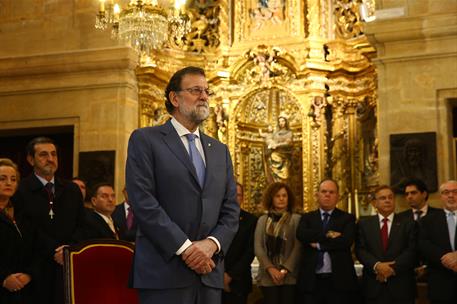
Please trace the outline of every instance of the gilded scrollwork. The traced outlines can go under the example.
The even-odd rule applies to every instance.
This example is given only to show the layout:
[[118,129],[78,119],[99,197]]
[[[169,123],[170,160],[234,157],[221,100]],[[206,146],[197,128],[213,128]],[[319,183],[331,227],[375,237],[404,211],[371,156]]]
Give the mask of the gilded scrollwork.
[[333,11],[335,18],[336,33],[339,38],[349,39],[354,38],[363,34],[363,26],[358,13],[359,5],[357,1],[353,0],[334,0],[333,5],[334,9]]
[[220,21],[219,17],[220,13],[220,5],[219,0],[212,0],[210,1],[194,1],[189,4],[185,13],[190,20],[191,27],[190,32],[183,36],[178,38],[174,35],[170,35],[169,46],[173,48],[190,52],[203,53],[215,52],[220,44],[220,35],[219,31]]
[[[193,29],[184,39],[169,41],[167,47],[159,51],[155,59],[153,68],[139,71],[140,126],[157,125],[169,118],[164,106],[163,93],[167,81],[174,71],[186,65],[200,66],[205,69],[209,85],[216,95],[209,100],[210,116],[203,126],[205,132],[228,145],[233,160],[235,177],[245,186],[245,200],[241,206],[258,214],[263,190],[271,180],[266,169],[282,162],[274,156],[269,164],[267,139],[261,135],[278,133],[278,118],[284,114],[290,126],[291,139],[287,170],[275,172],[276,177],[289,182],[303,207],[303,212],[316,208],[313,196],[322,178],[331,176],[339,182],[343,201],[356,188],[359,194],[366,193],[378,182],[378,154],[376,126],[376,73],[370,58],[374,51],[362,31],[354,0],[302,0],[262,1],[200,0],[190,2],[185,9]],[[260,4],[263,18],[255,17]],[[273,17],[274,8],[279,2],[279,10]]]

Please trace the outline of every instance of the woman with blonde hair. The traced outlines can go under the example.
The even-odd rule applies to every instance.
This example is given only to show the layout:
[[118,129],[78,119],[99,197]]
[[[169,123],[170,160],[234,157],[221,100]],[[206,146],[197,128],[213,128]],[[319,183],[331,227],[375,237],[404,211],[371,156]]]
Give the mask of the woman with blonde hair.
[[15,214],[13,205],[10,199],[16,191],[19,181],[19,173],[16,164],[9,159],[4,158],[0,158],[0,244],[1,248],[0,253],[0,282],[2,286],[0,289],[0,303],[16,304],[32,303],[30,286],[34,271],[37,267],[38,262],[34,256],[35,247],[34,249],[35,236],[34,231],[26,221],[25,223],[20,215]]
[[296,238],[296,229],[300,219],[300,215],[295,212],[295,198],[290,188],[286,183],[276,182],[270,185],[264,193],[263,206],[267,214],[262,215],[259,219],[256,227],[255,236],[255,254],[259,261],[259,268],[257,282],[264,296],[264,304],[294,303],[295,287],[298,269],[297,268],[301,252],[301,244]]

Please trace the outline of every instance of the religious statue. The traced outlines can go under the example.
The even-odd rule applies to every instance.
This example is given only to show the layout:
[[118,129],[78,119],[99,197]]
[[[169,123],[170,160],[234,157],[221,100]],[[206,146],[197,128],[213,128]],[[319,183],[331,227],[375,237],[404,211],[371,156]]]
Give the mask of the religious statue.
[[265,138],[265,171],[268,182],[278,181],[285,182],[289,179],[292,159],[292,132],[289,128],[288,121],[284,115],[279,115],[278,120],[277,129],[271,133],[265,134],[259,129],[259,135]]

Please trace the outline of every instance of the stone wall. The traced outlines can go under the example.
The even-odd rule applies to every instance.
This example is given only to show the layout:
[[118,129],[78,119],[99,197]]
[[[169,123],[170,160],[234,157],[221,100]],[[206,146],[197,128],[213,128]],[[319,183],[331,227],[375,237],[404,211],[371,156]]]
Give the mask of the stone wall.
[[[456,177],[456,160],[452,137],[452,123],[450,112],[453,101],[457,96],[457,4],[455,0],[431,1],[387,1],[378,1],[378,11],[388,13],[392,9],[403,11],[403,16],[380,19],[368,25],[366,32],[377,50],[377,56],[374,60],[378,73],[378,91],[379,103],[378,107],[380,162],[380,175],[382,183],[390,183],[389,135],[401,133],[437,132],[437,163],[439,184],[448,179]],[[431,195],[431,201],[438,201],[438,194]]]
[[103,32],[95,30],[94,26],[98,0],[43,0],[29,1],[5,0],[0,2],[0,130],[18,129],[36,127],[74,125],[74,175],[78,174],[78,152],[114,150],[116,154],[115,163],[115,186],[119,202],[122,198],[121,190],[124,184],[126,154],[129,135],[138,125],[138,97],[135,70],[137,63],[137,55],[129,48],[118,46],[116,41],[111,40],[109,31]]

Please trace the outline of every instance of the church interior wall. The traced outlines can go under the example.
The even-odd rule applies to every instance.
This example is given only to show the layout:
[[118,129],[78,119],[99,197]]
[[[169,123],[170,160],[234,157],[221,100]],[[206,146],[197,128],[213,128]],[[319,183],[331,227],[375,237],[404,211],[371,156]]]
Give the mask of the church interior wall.
[[[135,53],[112,40],[109,32],[95,31],[94,25],[98,2],[94,0],[69,1],[65,0],[43,0],[29,1],[5,0],[0,2],[0,123],[0,129],[19,128],[49,122],[54,125],[69,121],[75,125],[75,154],[87,151],[116,150],[116,173],[115,184],[118,196],[124,182],[124,166],[129,133],[138,126],[138,98],[135,71],[137,60]],[[379,0],[376,9],[404,8],[404,17],[376,21],[367,25],[367,34],[378,51],[375,59],[378,75],[378,129],[380,156],[379,160],[380,182],[389,183],[390,174],[389,157],[389,134],[429,131],[437,132],[438,172],[438,181],[456,177],[455,168],[444,163],[455,163],[455,153],[452,149],[448,131],[451,120],[442,118],[448,111],[447,99],[456,97],[457,80],[455,73],[457,69],[457,11],[455,0],[422,0],[418,1],[398,0]],[[73,167],[77,169],[77,158]]]
[[[438,180],[439,184],[448,179],[456,177],[455,166],[456,160],[452,137],[452,120],[449,116],[450,107],[448,103],[449,98],[456,97],[457,79],[455,75],[457,68],[457,5],[455,1],[379,1],[380,9],[404,8],[405,17],[377,21],[367,26],[367,33],[377,50],[377,57],[373,60],[377,68],[378,76],[378,121],[380,162],[379,160],[380,180],[384,183],[390,183],[390,153],[389,138],[390,134],[425,132],[437,132],[437,156]],[[430,197],[431,203],[439,201],[437,192]],[[406,207],[403,201],[400,208]],[[443,93],[447,97],[440,97]]]

